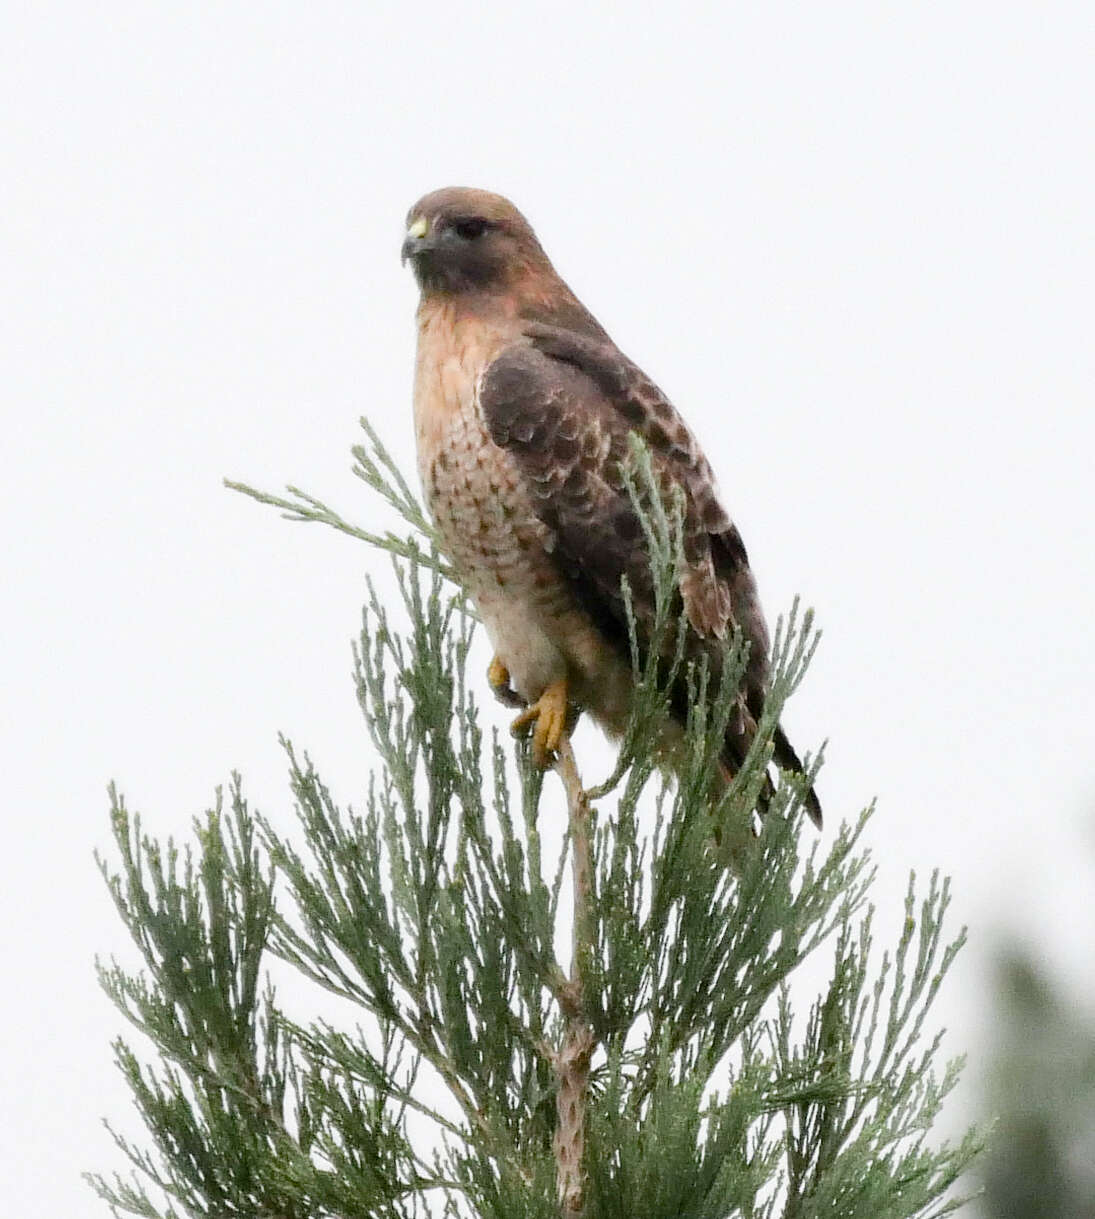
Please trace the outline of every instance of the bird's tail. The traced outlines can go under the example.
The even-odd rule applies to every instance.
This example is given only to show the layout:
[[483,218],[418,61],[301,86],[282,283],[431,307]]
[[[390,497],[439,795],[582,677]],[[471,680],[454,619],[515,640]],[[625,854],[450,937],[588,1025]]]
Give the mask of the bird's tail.
[[[781,727],[777,725],[773,739],[775,761],[783,768],[800,775],[806,774],[804,766]],[[812,784],[806,792],[805,799],[806,810],[812,822],[820,829],[823,823],[822,807]]]
[[[746,717],[746,731],[742,731],[740,726],[732,727],[728,733],[720,767],[724,781],[729,782],[739,771],[756,729],[751,717]],[[782,768],[802,776],[806,768],[781,727],[777,725],[773,737],[774,760]],[[823,823],[822,807],[812,784],[805,793],[805,808],[812,822],[820,829]],[[775,788],[770,776],[766,775],[758,797],[758,813],[765,815],[775,794]]]

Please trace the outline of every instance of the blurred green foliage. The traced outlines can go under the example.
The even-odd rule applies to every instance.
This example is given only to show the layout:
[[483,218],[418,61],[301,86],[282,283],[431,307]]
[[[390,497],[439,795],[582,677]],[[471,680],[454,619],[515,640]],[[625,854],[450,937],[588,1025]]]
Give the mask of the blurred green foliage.
[[997,969],[998,1042],[988,1086],[990,1108],[1000,1117],[984,1166],[985,1184],[984,1212],[993,1219],[1095,1219],[1095,1016],[1064,994],[1029,953],[1013,947],[1001,955]]

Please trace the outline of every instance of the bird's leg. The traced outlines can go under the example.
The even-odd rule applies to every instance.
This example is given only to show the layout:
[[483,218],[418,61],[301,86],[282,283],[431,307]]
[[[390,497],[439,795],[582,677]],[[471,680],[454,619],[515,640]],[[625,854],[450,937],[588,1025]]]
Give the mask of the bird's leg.
[[491,661],[487,671],[487,679],[496,698],[505,705],[513,707],[525,707],[524,701],[513,689],[510,684],[510,675],[508,669],[499,656],[495,655]]
[[567,730],[568,722],[568,692],[566,679],[562,678],[549,685],[538,700],[527,708],[513,721],[512,728],[514,735],[523,735],[532,729],[532,752],[534,762],[543,769],[550,764],[552,753],[557,749]]

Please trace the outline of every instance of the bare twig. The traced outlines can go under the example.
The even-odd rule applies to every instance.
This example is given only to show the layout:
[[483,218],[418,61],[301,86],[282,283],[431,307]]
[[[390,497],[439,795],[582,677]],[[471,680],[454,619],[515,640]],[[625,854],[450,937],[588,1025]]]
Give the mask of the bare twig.
[[581,783],[570,741],[565,737],[559,748],[556,767],[566,791],[571,835],[574,897],[574,932],[571,974],[559,997],[566,1020],[563,1043],[552,1059],[557,1082],[557,1127],[554,1140],[558,1196],[563,1219],[576,1219],[584,1213],[585,1185],[583,1165],[590,1062],[596,1039],[586,1011],[586,986],[594,943],[593,908],[593,865],[589,798]]

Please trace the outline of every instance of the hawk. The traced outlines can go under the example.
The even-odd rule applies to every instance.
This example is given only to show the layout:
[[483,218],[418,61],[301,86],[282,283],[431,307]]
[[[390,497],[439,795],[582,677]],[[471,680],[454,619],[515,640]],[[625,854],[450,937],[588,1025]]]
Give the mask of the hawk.
[[[741,536],[720,504],[711,467],[669,399],[620,350],[557,274],[524,216],[504,197],[472,188],[447,188],[428,194],[410,209],[402,251],[420,287],[414,405],[419,472],[443,547],[479,612],[495,651],[487,676],[498,697],[524,705],[514,731],[531,731],[533,758],[545,766],[567,730],[569,706],[585,709],[612,737],[623,733],[631,710],[634,680],[622,579],[629,581],[640,649],[648,646],[654,594],[643,529],[624,480],[631,431],[644,440],[660,487],[682,493],[684,561],[678,592],[687,623],[686,656],[719,666],[726,634],[738,625],[751,646],[739,706],[725,739],[720,768],[726,781],[740,769],[762,712],[769,675],[767,631]],[[773,752],[780,766],[802,773],[802,764],[782,730],[776,729]],[[672,716],[682,725],[688,712],[684,678],[671,693]],[[812,789],[807,794],[808,813],[820,825],[821,807]]]

